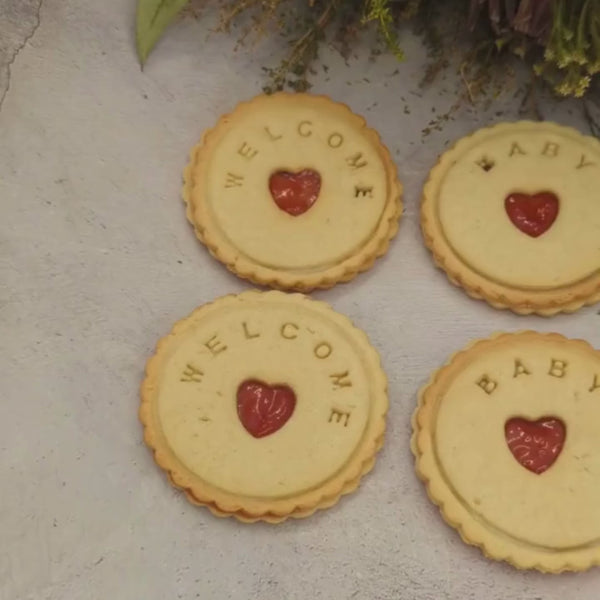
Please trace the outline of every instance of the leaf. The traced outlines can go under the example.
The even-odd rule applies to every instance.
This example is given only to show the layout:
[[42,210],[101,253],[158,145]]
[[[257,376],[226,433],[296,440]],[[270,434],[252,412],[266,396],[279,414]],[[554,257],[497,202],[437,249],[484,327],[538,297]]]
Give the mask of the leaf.
[[136,41],[137,51],[140,62],[143,66],[152,49],[168,26],[182,9],[190,0],[138,0],[136,24]]

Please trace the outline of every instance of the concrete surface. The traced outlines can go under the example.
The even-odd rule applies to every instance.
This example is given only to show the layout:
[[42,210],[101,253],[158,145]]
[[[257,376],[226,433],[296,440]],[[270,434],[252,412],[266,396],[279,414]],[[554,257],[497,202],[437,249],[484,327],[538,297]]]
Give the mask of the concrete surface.
[[[519,109],[522,100],[510,90],[486,110],[463,105],[439,131],[423,136],[427,122],[451,107],[458,84],[452,76],[425,91],[418,88],[425,52],[418,41],[407,36],[403,43],[411,59],[398,67],[390,57],[370,62],[366,50],[346,64],[335,52],[324,51],[320,61],[330,68],[315,78],[315,90],[345,100],[379,129],[396,157],[406,189],[406,212],[399,235],[386,258],[352,283],[315,296],[327,300],[366,330],[381,353],[390,381],[389,437],[375,469],[357,493],[311,519],[276,526],[244,526],[194,507],[168,485],[143,443],[136,413],[143,366],[158,337],[201,302],[249,287],[212,260],[187,225],[180,199],[180,176],[188,150],[220,113],[261,90],[262,70],[280,42],[265,42],[252,53],[233,50],[234,39],[206,36],[213,19],[184,19],[171,30],[141,73],[135,58],[133,40],[134,0],[0,0],[0,477],[0,599],[5,600],[323,599],[490,600],[596,600],[600,583],[600,571],[554,577],[516,571],[508,566],[488,561],[444,525],[416,479],[408,447],[409,423],[417,389],[449,354],[475,336],[528,327],[583,337],[600,347],[598,306],[549,320],[517,317],[468,299],[435,271],[420,239],[417,212],[419,190],[426,172],[447,142],[481,124],[532,115]],[[543,101],[543,116],[586,129],[578,104]]]

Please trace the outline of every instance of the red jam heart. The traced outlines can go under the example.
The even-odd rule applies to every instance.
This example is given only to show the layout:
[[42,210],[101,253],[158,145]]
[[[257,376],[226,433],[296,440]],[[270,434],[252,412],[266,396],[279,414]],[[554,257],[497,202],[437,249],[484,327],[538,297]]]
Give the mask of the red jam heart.
[[245,429],[255,438],[260,438],[278,431],[289,419],[295,410],[296,398],[294,391],[286,385],[270,385],[257,380],[244,380],[237,389],[237,406],[238,416]]
[[541,474],[552,466],[562,451],[566,435],[566,428],[562,420],[552,417],[545,417],[535,421],[529,421],[523,418],[512,418],[505,423],[505,437],[509,448],[515,459],[524,467],[534,473]]
[[279,208],[284,211],[293,216],[297,216],[302,214],[312,207],[319,195],[321,186],[321,177],[319,173],[310,169],[305,169],[296,173],[284,171],[278,171],[272,174],[269,180],[269,187],[272,198]]
[[522,193],[513,193],[506,197],[505,202],[505,209],[512,223],[522,232],[532,237],[538,237],[548,230],[554,222],[558,214],[559,208],[559,201],[557,196],[551,192],[541,192],[533,195]]

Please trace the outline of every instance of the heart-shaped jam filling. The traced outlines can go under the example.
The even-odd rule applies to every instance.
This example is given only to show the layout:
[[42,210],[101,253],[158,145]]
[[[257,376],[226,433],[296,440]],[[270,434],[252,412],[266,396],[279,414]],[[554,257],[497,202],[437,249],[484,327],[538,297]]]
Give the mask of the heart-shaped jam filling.
[[540,474],[552,466],[562,451],[566,436],[566,427],[560,419],[553,417],[544,417],[534,421],[530,421],[523,418],[511,418],[505,424],[505,436],[507,444],[517,462],[533,473]]
[[312,207],[318,198],[321,186],[321,177],[319,173],[311,169],[305,169],[295,173],[284,171],[278,171],[272,174],[269,180],[269,189],[272,197],[277,206],[282,210],[293,216],[297,216],[302,214]]
[[296,396],[293,390],[287,385],[270,385],[258,380],[245,380],[239,386],[237,392],[237,406],[238,416],[245,429],[255,438],[260,438],[271,434],[277,431],[287,422],[294,412],[296,401]]
[[551,192],[544,191],[532,195],[524,193],[513,193],[506,197],[505,202],[505,209],[512,223],[522,232],[532,237],[538,237],[547,231],[552,225],[557,217],[559,210],[559,201],[557,196]]

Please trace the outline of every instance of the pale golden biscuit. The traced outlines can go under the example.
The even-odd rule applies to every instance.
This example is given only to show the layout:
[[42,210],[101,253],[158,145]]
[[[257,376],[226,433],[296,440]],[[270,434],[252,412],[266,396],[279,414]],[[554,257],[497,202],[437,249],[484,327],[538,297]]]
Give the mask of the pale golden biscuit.
[[597,198],[600,185],[600,142],[573,129],[546,122],[523,122],[501,124],[480,130],[460,140],[442,156],[431,172],[423,192],[421,218],[424,238],[436,262],[456,285],[462,286],[471,297],[484,299],[496,308],[508,308],[519,314],[535,313],[548,316],[560,312],[570,312],[600,300],[600,205]]
[[199,238],[214,256],[239,276],[257,283],[283,289],[303,291],[330,287],[341,281],[348,281],[371,266],[376,258],[384,254],[397,231],[402,209],[401,197],[402,189],[391,156],[375,131],[367,127],[365,120],[343,105],[323,96],[279,93],[271,96],[260,96],[238,105],[233,112],[221,118],[215,128],[205,133],[199,145],[193,149],[184,176],[183,196],[187,205],[187,215]]
[[600,353],[584,341],[567,339],[557,334],[529,332],[498,334],[489,339],[477,341],[453,356],[446,365],[434,373],[420,394],[418,407],[414,415],[411,448],[416,458],[416,472],[425,483],[431,500],[438,505],[445,520],[458,531],[465,542],[479,546],[489,558],[508,561],[519,569],[535,569],[546,572],[581,571],[600,563]]
[[[374,466],[375,462],[375,455],[370,460],[365,463],[363,471],[357,479],[346,484],[340,494],[324,500],[317,505],[304,510],[299,509],[295,511],[288,516],[280,516],[272,514],[265,514],[260,517],[251,516],[242,512],[238,512],[234,514],[222,512],[213,505],[207,505],[200,502],[195,498],[191,492],[186,491],[186,497],[192,503],[201,506],[206,506],[215,516],[222,517],[228,517],[233,516],[242,522],[251,523],[259,521],[264,521],[273,524],[279,523],[290,517],[298,519],[308,517],[318,510],[328,508],[336,504],[339,500],[341,496],[351,493],[357,489],[363,476],[370,472]],[[382,435],[376,446],[376,451],[380,450],[383,444],[384,439]],[[175,485],[172,480],[171,484]]]
[[352,492],[372,466],[383,441],[387,408],[386,380],[378,356],[363,332],[327,305],[298,294],[250,291],[237,296],[228,296],[201,307],[176,325],[170,334],[160,341],[155,354],[148,362],[145,379],[141,389],[142,403],[140,410],[147,444],[154,450],[156,460],[174,485],[185,490],[189,501],[207,506],[217,516],[233,516],[246,523],[258,520],[277,522],[289,517],[299,518],[335,504],[341,495]]

